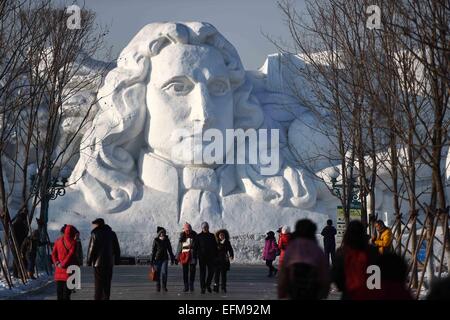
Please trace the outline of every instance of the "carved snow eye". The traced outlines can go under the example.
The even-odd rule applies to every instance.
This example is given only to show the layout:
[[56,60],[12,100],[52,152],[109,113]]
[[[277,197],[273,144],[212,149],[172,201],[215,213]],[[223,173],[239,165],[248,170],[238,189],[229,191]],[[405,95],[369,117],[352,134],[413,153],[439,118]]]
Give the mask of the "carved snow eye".
[[214,95],[219,96],[223,95],[227,93],[230,87],[228,82],[224,80],[220,79],[215,79],[208,84],[208,89],[210,94]]
[[179,77],[174,79],[173,79],[168,82],[164,85],[162,89],[168,93],[172,95],[185,95],[189,93],[194,87],[194,85],[188,78],[184,77]]

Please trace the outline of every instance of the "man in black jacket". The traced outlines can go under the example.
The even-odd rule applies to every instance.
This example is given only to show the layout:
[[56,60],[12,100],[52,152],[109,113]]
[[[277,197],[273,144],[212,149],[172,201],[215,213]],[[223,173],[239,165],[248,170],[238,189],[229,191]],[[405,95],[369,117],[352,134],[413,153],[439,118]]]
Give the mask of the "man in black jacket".
[[109,300],[110,296],[110,290],[114,264],[119,264],[120,258],[120,249],[118,240],[116,234],[112,230],[110,226],[106,225],[103,219],[99,218],[92,222],[93,228],[88,250],[87,265],[94,267],[95,281],[95,300]]
[[322,237],[323,235],[323,239],[324,251],[327,259],[327,263],[329,266],[329,260],[331,256],[331,261],[334,265],[335,255],[336,246],[335,241],[335,236],[337,232],[335,228],[332,224],[332,220],[328,218],[327,222],[327,226],[324,227],[321,233]]
[[[214,274],[215,265],[215,261],[217,256],[217,243],[214,234],[209,232],[209,226],[207,222],[203,222],[201,225],[203,231],[197,235],[196,250],[199,261],[200,273],[200,277],[201,293],[204,294],[206,289],[210,292],[212,292],[211,285]],[[208,269],[208,273],[206,278],[206,269]]]

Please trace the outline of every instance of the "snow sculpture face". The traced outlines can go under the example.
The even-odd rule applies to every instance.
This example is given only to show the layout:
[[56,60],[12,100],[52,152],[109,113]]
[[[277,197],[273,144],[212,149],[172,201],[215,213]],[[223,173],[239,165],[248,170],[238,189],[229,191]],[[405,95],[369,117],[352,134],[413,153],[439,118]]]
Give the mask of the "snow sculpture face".
[[185,164],[192,164],[196,153],[197,158],[208,142],[202,142],[201,137],[193,138],[210,129],[219,130],[225,137],[225,130],[233,127],[233,97],[227,68],[222,54],[212,46],[181,44],[172,44],[162,49],[160,53],[152,58],[152,70],[146,98],[149,107],[150,122],[147,141],[155,153],[176,163]]

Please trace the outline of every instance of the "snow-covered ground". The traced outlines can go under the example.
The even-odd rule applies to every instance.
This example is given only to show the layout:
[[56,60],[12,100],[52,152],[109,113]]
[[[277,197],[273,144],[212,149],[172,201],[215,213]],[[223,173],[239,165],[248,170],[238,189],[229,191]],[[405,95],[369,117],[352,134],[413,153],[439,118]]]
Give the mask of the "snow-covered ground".
[[20,279],[12,278],[13,283],[14,287],[9,289],[8,285],[5,279],[0,278],[0,299],[10,299],[26,293],[31,291],[36,290],[44,286],[53,281],[53,276],[45,273],[40,273],[38,278],[35,280],[30,280],[24,285]]

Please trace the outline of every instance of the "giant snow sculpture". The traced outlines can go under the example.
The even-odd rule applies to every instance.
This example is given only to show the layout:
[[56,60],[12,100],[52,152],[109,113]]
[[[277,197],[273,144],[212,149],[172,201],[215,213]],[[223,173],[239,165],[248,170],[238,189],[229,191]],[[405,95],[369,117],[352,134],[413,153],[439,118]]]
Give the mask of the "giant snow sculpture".
[[[292,150],[305,154],[309,149],[302,150],[302,140],[321,138],[310,136],[300,136],[295,132],[303,132],[301,123],[314,124],[314,117],[286,93],[267,65],[260,71],[245,71],[235,48],[210,24],[199,22],[183,23],[153,23],[146,26],[135,36],[119,56],[116,67],[107,74],[97,94],[99,102],[91,127],[85,130],[80,146],[80,157],[70,176],[71,187],[66,196],[52,203],[50,213],[50,225],[57,229],[62,223],[73,223],[83,230],[95,216],[103,216],[127,242],[129,252],[142,252],[142,244],[149,242],[157,225],[162,225],[175,233],[186,220],[198,228],[202,221],[208,220],[213,228],[226,227],[235,235],[262,234],[283,224],[292,225],[300,218],[308,217],[322,225],[328,217],[319,200],[330,197],[325,187],[319,185],[301,165]],[[202,132],[213,131],[226,137],[226,131],[230,129],[278,130],[279,139],[265,143],[258,135],[258,148],[266,147],[270,153],[279,152],[276,170],[268,174],[261,174],[263,166],[262,161],[241,163],[225,161],[224,156],[235,153],[237,146],[224,143],[217,162],[194,162],[198,151],[208,146],[208,142],[196,140],[194,127],[200,127]],[[250,156],[249,139],[240,142],[247,145],[246,161]],[[189,134],[174,135],[182,129]]]

